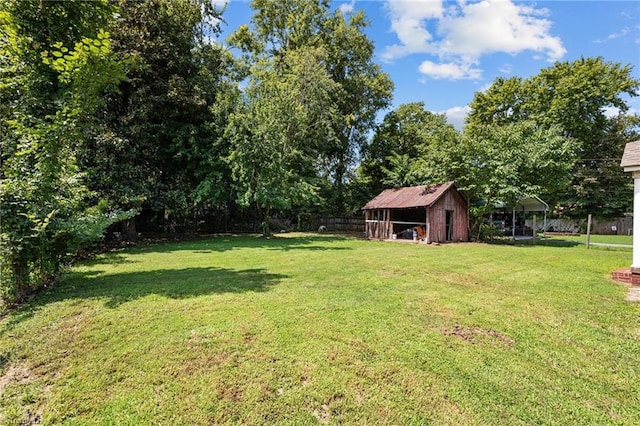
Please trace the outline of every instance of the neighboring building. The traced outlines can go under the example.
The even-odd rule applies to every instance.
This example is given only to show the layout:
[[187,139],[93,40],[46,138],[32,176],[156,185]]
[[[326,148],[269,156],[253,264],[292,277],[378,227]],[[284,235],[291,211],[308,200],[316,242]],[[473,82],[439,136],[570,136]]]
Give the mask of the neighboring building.
[[631,273],[636,275],[640,274],[640,141],[631,142],[626,144],[620,166],[623,167],[625,172],[631,172],[634,180],[633,224],[633,241],[632,264],[630,269]]
[[458,192],[453,182],[385,190],[365,205],[362,209],[365,213],[365,237],[373,239],[390,239],[394,238],[409,239],[417,238],[426,242],[468,241],[468,233],[469,221],[467,200]]
[[498,202],[494,204],[494,212],[486,215],[485,219],[490,223],[505,236],[518,237],[534,236],[534,229],[526,225],[527,216],[528,214],[532,217],[537,213],[543,213],[543,218],[542,227],[543,233],[546,232],[547,224],[547,215],[550,206],[537,196],[520,198],[513,206],[503,202]]

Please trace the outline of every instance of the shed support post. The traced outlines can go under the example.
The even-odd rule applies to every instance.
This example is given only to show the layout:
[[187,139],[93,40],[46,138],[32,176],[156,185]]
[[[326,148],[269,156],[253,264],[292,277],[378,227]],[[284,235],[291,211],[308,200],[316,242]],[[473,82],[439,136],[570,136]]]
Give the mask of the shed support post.
[[367,210],[365,210],[365,218],[364,235],[365,239],[368,239],[370,234],[369,232],[369,228],[370,212]]
[[390,209],[386,209],[385,211],[386,215],[385,228],[385,239],[390,239],[391,237],[391,233],[392,233],[389,228],[390,228]]
[[429,221],[429,211],[428,206],[425,210],[425,219],[426,227],[425,231],[426,235],[426,242],[427,244],[431,244],[431,229]]

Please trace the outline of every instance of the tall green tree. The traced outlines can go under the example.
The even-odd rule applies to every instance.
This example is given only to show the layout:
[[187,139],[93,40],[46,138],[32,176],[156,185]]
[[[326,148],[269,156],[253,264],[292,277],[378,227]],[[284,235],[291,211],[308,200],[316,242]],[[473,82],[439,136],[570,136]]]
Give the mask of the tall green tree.
[[0,214],[0,297],[11,300],[20,299],[33,290],[55,280],[70,257],[100,236],[108,224],[122,217],[114,212],[110,215],[105,204],[90,203],[77,162],[78,149],[91,116],[101,101],[102,95],[113,89],[124,76],[124,64],[113,52],[107,28],[115,10],[107,3],[24,1],[5,1],[0,7],[0,65],[3,69],[0,84],[1,113]]
[[465,158],[467,165],[465,175],[458,177],[459,187],[469,193],[471,198],[482,202],[481,206],[474,214],[475,223],[471,224],[472,230],[479,233],[479,226],[484,214],[491,211],[495,202],[500,201],[514,206],[518,199],[527,196],[557,191],[565,187],[570,181],[570,172],[574,166],[576,151],[576,141],[563,136],[561,130],[556,126],[548,128],[538,125],[532,121],[521,121],[500,126],[488,125],[475,128],[473,136],[465,135],[463,144],[458,147],[458,153],[465,153],[457,158]]
[[253,80],[262,75],[257,69],[267,67],[276,75],[282,76],[289,72],[287,60],[291,52],[317,48],[321,49],[320,63],[333,83],[328,93],[333,117],[330,126],[322,128],[323,132],[314,132],[314,138],[307,141],[308,151],[315,163],[315,176],[323,178],[329,190],[325,194],[334,210],[344,210],[344,184],[353,168],[368,131],[372,129],[377,111],[387,106],[391,100],[392,82],[373,60],[373,45],[363,32],[368,23],[361,12],[346,17],[338,10],[332,11],[330,1],[288,0],[277,2],[262,0],[254,0],[251,4],[255,14],[250,25],[241,26],[229,39],[230,43],[242,51],[245,69],[251,73]]
[[[628,183],[618,165],[625,143],[636,137],[633,131],[633,120],[624,119],[628,110],[627,97],[637,96],[640,85],[640,80],[633,78],[631,65],[607,62],[602,57],[581,59],[573,62],[560,62],[525,80],[517,78],[499,79],[485,92],[477,92],[471,105],[472,110],[467,120],[466,133],[473,136],[477,127],[515,123],[524,120],[531,120],[543,127],[557,126],[565,137],[576,141],[577,162],[572,170],[573,181],[565,189],[546,194],[550,199],[559,203],[559,212],[567,216],[582,217],[589,213],[611,216],[618,215],[630,209],[631,193]],[[606,113],[616,108],[619,112],[613,118]]]
[[388,113],[376,130],[370,144],[365,147],[361,173],[369,178],[372,190],[375,194],[388,187],[396,187],[450,180],[456,173],[452,162],[454,147],[460,143],[461,135],[454,127],[447,123],[445,116],[426,111],[423,102],[400,105],[397,109]]
[[312,143],[322,137],[331,137],[331,125],[336,111],[330,99],[331,89],[335,85],[322,65],[322,48],[287,51],[285,57],[289,69],[284,73],[274,67],[265,66],[254,68],[251,81],[236,112],[231,115],[226,134],[232,142],[232,150],[228,160],[233,173],[233,180],[238,196],[238,201],[242,206],[255,208],[261,220],[263,233],[269,235],[269,219],[274,210],[289,211],[293,208],[318,202],[318,179],[315,175],[315,150]]
[[327,145],[325,173],[331,178],[336,198],[333,203],[340,211],[345,209],[345,182],[351,178],[353,166],[359,158],[366,143],[368,135],[374,128],[378,111],[387,108],[391,102],[393,83],[390,78],[373,60],[374,46],[364,33],[365,29],[369,24],[363,12],[358,12],[347,18],[337,9],[326,25],[327,30],[321,32],[330,55],[327,64],[331,77],[338,85],[333,97],[340,115],[334,123],[334,131],[338,136],[335,145]]
[[[112,32],[114,51],[133,59],[135,66],[130,69],[125,80],[119,84],[117,92],[110,94],[95,120],[94,132],[85,140],[80,164],[87,174],[89,187],[112,205],[125,209],[144,209],[154,215],[157,224],[168,230],[178,224],[188,224],[192,230],[199,209],[222,204],[229,199],[228,186],[229,170],[221,159],[229,152],[222,136],[227,116],[234,103],[234,85],[231,75],[232,56],[218,44],[211,41],[219,32],[220,11],[210,7],[211,3],[192,0],[151,0],[139,1],[119,0],[117,19]],[[130,220],[123,229],[130,237],[136,237],[135,221]]]

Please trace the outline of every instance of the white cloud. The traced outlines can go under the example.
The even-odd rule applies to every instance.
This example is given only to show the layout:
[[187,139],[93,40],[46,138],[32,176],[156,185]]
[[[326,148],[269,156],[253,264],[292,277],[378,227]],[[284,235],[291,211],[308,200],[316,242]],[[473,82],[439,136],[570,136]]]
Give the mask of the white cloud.
[[603,39],[597,39],[593,41],[596,43],[605,43],[609,41],[624,37],[628,34],[630,33],[630,28],[627,27],[623,28],[618,32],[609,34],[608,36]]
[[[456,4],[442,0],[425,0],[421,1],[387,0],[387,6],[392,32],[396,33],[399,43],[388,46],[381,52],[381,59],[388,61],[414,54],[427,54],[437,57],[439,61],[447,65],[456,64],[460,68],[474,69],[474,73],[481,71],[470,66],[477,65],[481,56],[496,53],[506,53],[514,55],[526,51],[533,51],[551,61],[559,60],[566,52],[560,39],[551,35],[550,31],[552,22],[547,19],[548,11],[523,4],[514,4],[512,0],[490,0],[472,1],[459,0]],[[469,78],[468,74],[463,73],[461,78]],[[427,66],[427,70],[431,70],[433,66]]]
[[349,3],[344,3],[339,6],[339,8],[343,14],[344,16],[353,12],[355,7],[355,0],[353,0]]
[[462,130],[465,124],[465,120],[472,109],[468,106],[456,106],[440,112],[440,114],[445,114],[447,118],[448,123],[454,126],[458,130]]
[[513,67],[511,64],[507,63],[504,63],[499,69],[500,72],[504,74],[511,74]]
[[393,45],[386,48],[382,55],[383,60],[391,60],[414,53],[422,53],[433,52],[432,40],[432,36],[425,24],[425,20],[438,19],[442,16],[444,9],[441,1],[434,1],[396,0],[394,1],[387,1],[386,6],[389,12],[391,20],[391,29],[398,37],[400,44]]
[[440,21],[439,31],[446,36],[441,43],[441,49],[450,54],[477,57],[486,54],[501,52],[515,54],[528,50],[539,52],[545,52],[549,60],[554,61],[560,59],[566,52],[559,38],[552,37],[549,33],[551,22],[544,18],[548,12],[544,9],[537,9],[524,5],[515,5],[511,1],[485,0],[478,3],[473,3],[461,8],[460,14],[446,16]]
[[610,118],[618,116],[620,114],[620,110],[616,107],[610,106],[608,106],[603,109],[603,111],[604,115],[608,118]]
[[461,63],[435,63],[427,60],[421,63],[419,67],[420,72],[425,75],[435,79],[449,79],[453,80],[468,79],[477,80],[481,78],[481,70],[477,68],[473,68],[473,64]]

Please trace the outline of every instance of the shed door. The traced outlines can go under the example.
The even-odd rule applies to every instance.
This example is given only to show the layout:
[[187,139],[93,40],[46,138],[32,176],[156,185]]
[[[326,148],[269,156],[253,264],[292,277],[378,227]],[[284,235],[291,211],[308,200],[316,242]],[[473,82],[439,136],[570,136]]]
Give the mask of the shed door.
[[448,241],[452,241],[453,239],[453,211],[447,210],[445,213],[445,236],[446,234],[445,240]]

